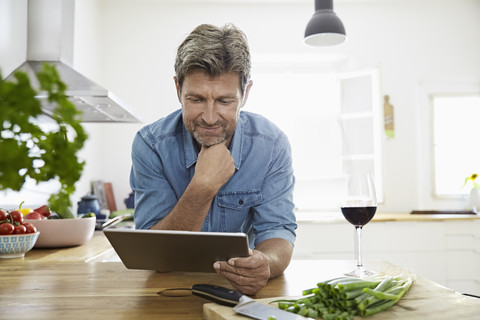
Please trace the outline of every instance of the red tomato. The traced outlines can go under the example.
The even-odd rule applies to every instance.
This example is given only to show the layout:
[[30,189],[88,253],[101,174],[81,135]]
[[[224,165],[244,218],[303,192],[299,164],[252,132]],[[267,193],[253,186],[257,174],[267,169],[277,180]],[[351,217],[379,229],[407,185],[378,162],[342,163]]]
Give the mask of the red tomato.
[[0,225],[0,235],[8,235],[12,234],[14,230],[14,226],[12,224],[8,223],[3,223],[1,224]]
[[14,229],[13,234],[25,234],[26,232],[26,227],[23,225],[17,225],[19,226],[14,226]]
[[0,210],[0,221],[6,220],[8,216],[9,215],[5,212],[7,211],[1,210]]
[[13,221],[16,221],[20,223],[21,224],[23,224],[23,214],[18,210],[13,210],[15,211],[11,211],[10,214],[13,219]]
[[37,231],[36,227],[32,224],[27,222],[23,224],[26,228],[26,233],[36,233]]
[[45,216],[35,211],[29,213],[23,218],[27,219],[42,220],[48,219]]

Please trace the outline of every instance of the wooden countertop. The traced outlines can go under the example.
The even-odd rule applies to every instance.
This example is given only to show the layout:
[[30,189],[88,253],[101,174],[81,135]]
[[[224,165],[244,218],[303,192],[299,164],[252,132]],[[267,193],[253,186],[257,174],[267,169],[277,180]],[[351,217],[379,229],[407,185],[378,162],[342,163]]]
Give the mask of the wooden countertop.
[[114,250],[104,235],[102,231],[95,231],[93,237],[85,244],[86,245],[62,248],[45,248],[39,249],[35,248],[28,252],[26,254],[24,259],[4,259],[0,260],[0,264],[18,264],[19,262],[28,263],[36,262],[44,264],[50,264],[67,263],[69,264],[79,262],[81,263],[101,261],[109,258],[115,255],[115,251]]
[[[225,313],[217,310],[209,316],[206,312],[211,303],[186,291],[184,296],[177,297],[158,295],[159,291],[170,288],[188,288],[197,283],[207,283],[231,287],[227,281],[215,273],[194,273],[172,272],[160,273],[153,271],[126,269],[121,262],[109,262],[114,254],[107,240],[101,232],[96,232],[93,238],[86,245],[70,248],[48,249],[34,249],[27,253],[24,258],[8,259],[0,259],[0,319],[203,319],[205,315],[209,320]],[[424,278],[419,278],[408,294],[395,306],[383,313],[371,317],[372,320],[385,319],[452,319],[477,319],[480,312],[480,299],[463,296]],[[313,286],[318,282],[337,276],[353,267],[353,261],[325,260],[293,260],[283,275],[270,281],[254,298],[261,299],[290,296],[298,296],[302,290]],[[395,268],[389,263],[366,263],[367,267],[379,270]],[[206,302],[205,313],[203,307]]]

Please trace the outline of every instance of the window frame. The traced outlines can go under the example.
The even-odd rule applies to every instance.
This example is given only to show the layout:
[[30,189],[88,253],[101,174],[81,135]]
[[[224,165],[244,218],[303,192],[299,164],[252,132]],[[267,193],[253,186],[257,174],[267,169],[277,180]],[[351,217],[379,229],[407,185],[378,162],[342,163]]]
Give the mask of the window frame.
[[431,82],[420,82],[418,89],[418,100],[419,106],[417,116],[417,126],[420,137],[417,150],[417,175],[418,179],[417,184],[417,202],[417,207],[422,208],[432,208],[441,209],[462,208],[465,206],[466,196],[462,195],[437,195],[434,188],[436,183],[435,179],[434,154],[434,122],[433,113],[434,115],[432,96],[445,96],[476,95],[480,94],[480,86],[477,82],[451,80],[453,81]]
[[[436,118],[435,109],[435,98],[456,98],[475,97],[480,99],[480,91],[476,93],[472,92],[468,93],[450,93],[434,94],[430,94],[429,99],[430,99],[431,119],[432,117],[431,126],[431,147],[432,161],[433,189],[433,193],[436,198],[455,199],[460,199],[465,197],[469,192],[469,190],[465,189],[461,192],[455,193],[440,193],[437,191],[438,187],[438,183],[437,182],[439,178],[437,175],[437,169],[438,165],[436,153],[437,149],[437,144],[435,138],[435,122]],[[459,180],[459,186],[464,181]],[[467,177],[468,173],[464,175]]]

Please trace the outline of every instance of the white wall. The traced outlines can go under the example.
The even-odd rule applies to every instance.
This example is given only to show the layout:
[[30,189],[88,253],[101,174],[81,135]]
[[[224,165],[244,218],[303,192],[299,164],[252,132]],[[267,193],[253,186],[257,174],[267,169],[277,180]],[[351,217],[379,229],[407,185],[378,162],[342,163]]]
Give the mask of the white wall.
[[[440,202],[431,198],[431,167],[424,141],[429,135],[429,107],[424,102],[425,87],[432,83],[448,85],[467,84],[480,89],[480,0],[357,0],[335,0],[335,10],[347,29],[348,42],[332,48],[314,48],[303,45],[302,40],[304,29],[313,12],[313,0],[269,1],[212,0],[208,1],[139,0],[77,0],[74,65],[77,69],[109,89],[127,103],[146,124],[152,122],[179,107],[173,84],[173,65],[176,48],[186,35],[199,23],[223,24],[231,21],[247,32],[253,56],[273,53],[286,54],[290,53],[347,55],[349,69],[379,67],[381,74],[381,93],[388,94],[395,109],[395,138],[383,141],[384,161],[385,196],[384,211],[409,211],[413,209],[447,208],[452,209],[463,207],[462,201]],[[79,192],[84,193],[89,180],[100,179],[113,182],[118,206],[123,206],[123,199],[129,194],[130,145],[135,133],[143,124],[92,124],[88,126],[90,139],[84,152],[88,165],[85,175],[79,185]],[[15,52],[6,49],[14,40],[0,30],[0,67],[6,70],[21,60]],[[16,0],[0,0],[0,6],[19,6]],[[24,30],[12,28],[10,33],[23,34]],[[22,6],[14,9],[15,14],[21,14]],[[17,45],[17,51],[22,53],[22,47]]]

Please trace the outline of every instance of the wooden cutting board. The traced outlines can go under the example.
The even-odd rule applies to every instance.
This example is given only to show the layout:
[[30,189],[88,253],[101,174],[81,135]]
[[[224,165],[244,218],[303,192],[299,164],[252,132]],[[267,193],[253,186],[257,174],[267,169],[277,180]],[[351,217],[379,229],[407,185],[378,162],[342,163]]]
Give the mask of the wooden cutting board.
[[[374,320],[393,319],[398,320],[406,319],[410,320],[414,319],[457,320],[476,320],[480,319],[480,299],[463,295],[427,279],[422,278],[418,278],[407,294],[395,305],[385,311],[372,316],[363,318],[358,316],[354,319],[369,319]],[[231,307],[222,306],[214,303],[205,303],[203,309],[204,318],[208,320],[240,320],[249,318],[236,314]],[[257,301],[266,304],[279,298],[258,299]]]

